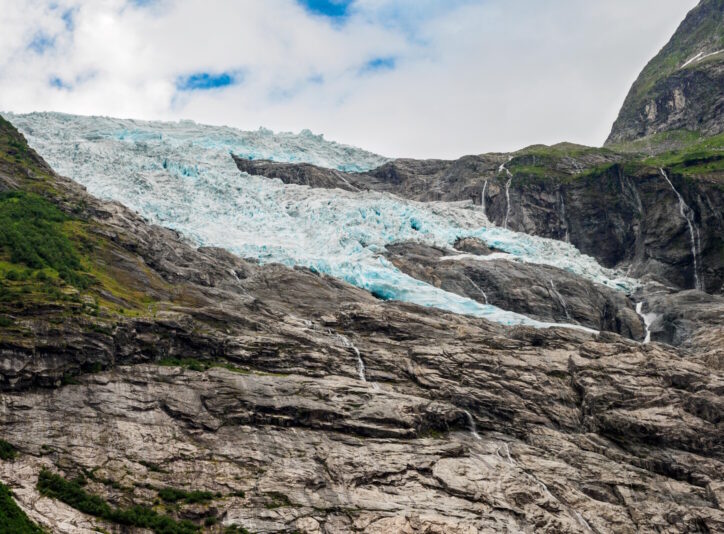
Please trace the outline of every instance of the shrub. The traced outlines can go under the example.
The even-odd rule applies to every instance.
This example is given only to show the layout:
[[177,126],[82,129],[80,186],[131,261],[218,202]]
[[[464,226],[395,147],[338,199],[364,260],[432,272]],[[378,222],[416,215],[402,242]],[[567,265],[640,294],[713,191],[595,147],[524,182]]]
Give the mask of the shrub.
[[158,491],[158,496],[163,500],[167,502],[177,502],[182,501],[189,504],[193,504],[207,502],[214,498],[214,494],[210,492],[194,490],[189,492],[181,489],[167,487]]
[[148,507],[137,505],[124,509],[114,508],[98,496],[90,494],[83,489],[79,480],[68,480],[47,470],[42,470],[39,476],[37,487],[43,495],[57,499],[84,513],[123,525],[149,529],[158,534],[196,534],[199,527],[187,520],[178,521],[171,517],[163,515]]
[[[90,278],[82,273],[80,258],[73,244],[63,231],[63,224],[68,218],[54,205],[40,196],[24,192],[9,192],[0,194],[0,248],[6,251],[12,263],[23,264],[32,269],[39,270],[36,276],[39,280],[46,280],[50,277],[40,269],[50,268],[56,271],[62,279],[73,285],[83,288],[89,284]],[[15,271],[9,271],[5,277],[9,280],[17,280]]]
[[0,439],[0,460],[12,460],[17,456],[17,452],[13,445],[4,440]]
[[43,530],[33,523],[15,502],[9,489],[4,485],[0,483],[0,532],[4,532],[16,534],[43,534]]

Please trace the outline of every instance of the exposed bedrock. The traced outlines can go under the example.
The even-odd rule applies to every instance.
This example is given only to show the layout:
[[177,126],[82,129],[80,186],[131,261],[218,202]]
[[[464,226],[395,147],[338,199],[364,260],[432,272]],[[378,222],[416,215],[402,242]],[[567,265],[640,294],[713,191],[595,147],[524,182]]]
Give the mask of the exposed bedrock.
[[475,249],[474,240],[468,239],[459,241],[458,246],[467,252],[461,253],[411,242],[387,246],[387,257],[403,272],[448,291],[538,319],[542,321],[578,324],[594,329],[616,332],[633,339],[643,339],[644,331],[642,322],[628,298],[624,294],[589,281],[566,271],[551,266],[529,264],[502,259],[490,259],[466,251]]

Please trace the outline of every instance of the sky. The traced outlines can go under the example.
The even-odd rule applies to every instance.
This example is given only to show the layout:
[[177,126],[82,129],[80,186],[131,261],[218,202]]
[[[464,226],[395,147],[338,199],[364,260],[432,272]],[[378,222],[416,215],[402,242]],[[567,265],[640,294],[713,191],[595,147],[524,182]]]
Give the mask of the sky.
[[339,0],[0,0],[0,110],[13,112],[50,111],[153,120],[191,119],[201,123],[297,132],[304,129],[390,157],[449,158],[494,151],[509,152],[535,143],[551,144],[562,141],[601,146],[629,88],[647,61],[666,43],[695,0]]

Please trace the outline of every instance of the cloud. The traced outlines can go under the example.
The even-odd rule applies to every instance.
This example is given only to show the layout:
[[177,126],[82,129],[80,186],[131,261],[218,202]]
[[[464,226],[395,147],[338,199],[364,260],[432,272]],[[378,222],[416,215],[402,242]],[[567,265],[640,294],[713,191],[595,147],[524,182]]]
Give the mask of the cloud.
[[590,144],[602,144],[632,81],[646,62],[664,44],[695,0],[612,0],[582,3],[578,0],[517,0],[367,0],[318,2],[290,0],[19,0],[5,3],[0,11],[0,105],[8,111],[58,110],[64,112],[165,120],[188,118],[207,123],[291,131],[308,128],[329,138],[393,156],[455,157],[468,153],[513,150],[532,143],[552,143],[565,140]]

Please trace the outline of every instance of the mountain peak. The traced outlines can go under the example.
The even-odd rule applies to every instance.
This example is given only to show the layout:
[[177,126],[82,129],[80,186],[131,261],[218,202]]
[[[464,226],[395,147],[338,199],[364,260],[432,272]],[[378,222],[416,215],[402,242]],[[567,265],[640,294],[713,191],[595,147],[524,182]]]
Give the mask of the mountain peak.
[[605,145],[618,144],[666,132],[685,130],[705,135],[714,135],[724,131],[724,94],[721,90],[724,85],[724,0],[703,0],[689,12],[670,40],[654,58],[647,64],[631,87]]

